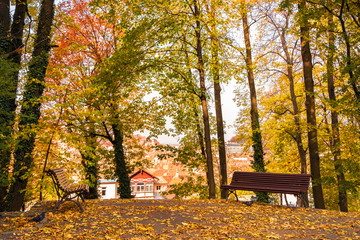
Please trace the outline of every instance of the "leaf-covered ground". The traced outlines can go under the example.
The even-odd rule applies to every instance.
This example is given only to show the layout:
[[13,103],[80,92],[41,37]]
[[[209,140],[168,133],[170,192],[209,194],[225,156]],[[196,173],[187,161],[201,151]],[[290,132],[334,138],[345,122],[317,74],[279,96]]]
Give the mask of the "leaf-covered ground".
[[86,213],[80,213],[76,205],[70,202],[64,203],[55,214],[47,213],[45,221],[38,223],[31,223],[27,221],[42,211],[50,211],[55,202],[43,202],[39,204],[30,211],[22,216],[17,213],[0,213],[0,239],[119,239],[123,238],[130,239],[360,239],[360,215],[352,213],[341,213],[334,211],[307,209],[298,209],[255,203],[249,207],[240,202],[215,200],[196,201],[164,200],[89,200],[83,205]]

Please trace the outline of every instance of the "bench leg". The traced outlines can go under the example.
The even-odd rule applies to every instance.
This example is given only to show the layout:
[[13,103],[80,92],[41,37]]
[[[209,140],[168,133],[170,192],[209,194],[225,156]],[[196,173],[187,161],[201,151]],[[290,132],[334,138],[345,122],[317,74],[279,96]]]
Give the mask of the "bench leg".
[[60,201],[59,200],[53,209],[52,212],[54,214],[56,210],[62,202]]
[[284,197],[287,208],[288,206],[289,208],[289,204],[287,198],[287,194],[284,194]]
[[[58,201],[52,211],[53,215],[55,212],[62,203],[66,201],[71,201],[75,203],[80,209],[81,212],[84,212],[84,210],[82,206],[79,201],[79,199],[76,201],[68,197],[70,195],[65,195],[67,196],[64,196],[60,199]],[[77,195],[80,196],[83,201],[84,202],[85,202],[83,197],[81,195]]]
[[227,196],[226,201],[227,201],[230,195],[233,194],[234,194],[235,198],[236,196],[236,201],[238,201],[238,197],[236,193],[236,190],[232,191],[234,190],[229,190],[229,192]]
[[306,199],[302,193],[296,195],[298,200],[297,201],[297,206],[300,198],[301,200],[304,204],[304,207],[307,208],[309,207],[309,204],[306,200]]
[[56,204],[52,211],[53,215],[57,209],[60,205],[62,203],[65,201],[66,201],[67,195],[64,196],[60,198],[59,199]]
[[72,199],[67,200],[70,201],[71,201],[75,203],[75,205],[76,203],[79,208],[80,208],[81,212],[84,212],[84,210],[82,206],[79,201],[76,201]]
[[80,193],[79,195],[82,201],[85,202],[84,197],[84,193]]

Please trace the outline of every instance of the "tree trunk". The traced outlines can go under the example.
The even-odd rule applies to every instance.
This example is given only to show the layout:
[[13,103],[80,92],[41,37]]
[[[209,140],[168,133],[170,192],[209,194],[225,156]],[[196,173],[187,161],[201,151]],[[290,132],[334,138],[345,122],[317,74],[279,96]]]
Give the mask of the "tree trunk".
[[89,199],[96,199],[99,197],[98,190],[98,174],[99,170],[98,163],[98,159],[96,155],[96,150],[95,152],[97,141],[96,143],[96,138],[93,133],[94,129],[91,127],[89,136],[85,137],[86,150],[81,151],[81,154],[82,158],[81,162],[84,168],[85,174],[85,179],[88,181],[89,185],[89,194],[85,197]]
[[[252,168],[257,172],[265,172],[264,154],[263,150],[259,119],[258,112],[256,94],[255,80],[254,78],[251,47],[250,36],[250,31],[247,19],[247,11],[246,6],[243,6],[242,11],[242,18],[243,26],[244,38],[246,49],[246,66],[248,77],[248,82],[250,91],[251,109],[250,113],[251,117],[252,136],[254,155],[254,159],[252,163]],[[269,201],[268,193],[258,192],[256,193],[258,201],[267,202]]]
[[[318,149],[317,130],[316,118],[315,105],[314,86],[312,72],[312,58],[310,49],[309,36],[309,25],[306,17],[302,16],[300,20],[301,46],[301,52],[303,64],[304,84],[305,82],[306,99],[305,106],[306,104],[306,109],[308,128],[308,143],[310,159],[310,163],[312,178],[312,185],[314,198],[315,208],[325,209],[324,199],[323,194],[321,181],[320,166],[320,161]],[[300,14],[306,11],[306,5],[305,1],[301,1],[298,6]]]
[[[224,132],[223,119],[222,110],[220,78],[220,66],[218,54],[219,50],[218,41],[218,36],[215,23],[216,17],[215,7],[213,2],[211,2],[211,31],[210,36],[211,42],[212,64],[212,71],[214,84],[214,88],[215,106],[217,127],[218,145],[219,154],[220,170],[220,185],[227,185],[227,169],[226,154]],[[221,189],[221,198],[226,199],[228,194],[226,189]]]
[[[346,183],[342,165],[341,163],[340,136],[338,122],[338,113],[332,106],[331,111],[331,123],[332,133],[330,145],[334,159],[334,163],[335,171],[337,178],[340,211],[344,212],[348,212],[347,194],[345,184]],[[335,104],[336,100],[335,88],[334,77],[334,58],[335,46],[334,25],[333,19],[331,14],[329,14],[329,34],[328,38],[329,44],[328,48],[327,65],[328,92],[330,101],[331,104]]]
[[5,210],[5,198],[7,194],[9,183],[9,168],[13,143],[13,127],[15,119],[16,99],[16,94],[18,83],[18,76],[20,68],[21,56],[21,51],[19,50],[23,44],[22,39],[25,20],[25,16],[27,5],[26,1],[17,0],[13,21],[10,29],[10,2],[7,0],[1,0],[0,5],[0,68],[2,73],[6,72],[6,74],[1,76],[0,85],[0,130],[1,134],[0,139],[0,211]]
[[[221,94],[220,96],[221,91],[220,84],[215,82],[216,81],[214,78],[214,87],[215,101],[216,117],[217,127],[218,145],[219,151],[220,173],[220,184],[222,185],[226,185],[227,183],[227,165],[226,158],[225,141],[224,134],[223,119],[222,115],[221,98]],[[222,189],[221,192],[221,197],[222,199],[226,199],[228,194],[226,189]]]
[[120,124],[114,124],[113,123],[112,128],[114,135],[113,145],[114,149],[115,156],[114,160],[115,168],[115,175],[119,184],[120,198],[125,199],[127,199],[132,198],[131,194],[130,181],[129,174],[127,166],[125,159],[125,155],[123,145],[123,135]]
[[89,185],[89,194],[85,196],[85,198],[90,199],[96,199],[99,197],[98,190],[98,166],[96,156],[95,157],[93,151],[89,152],[88,152],[81,154],[82,158],[81,162],[84,168],[85,172],[85,179],[88,181]]
[[6,42],[8,42],[9,39],[8,36],[10,29],[10,1],[8,0],[1,0],[0,3],[0,56],[7,51],[9,46],[8,45]]
[[197,109],[195,109],[195,118],[197,122],[196,123],[196,128],[198,136],[198,140],[202,156],[203,156],[205,160],[206,159],[206,155],[204,143],[204,139],[201,129],[200,122],[198,121],[201,121],[198,114]]
[[346,69],[349,75],[349,78],[350,84],[353,89],[356,98],[358,103],[360,102],[360,92],[357,85],[357,79],[354,75],[354,67],[352,63],[351,50],[350,39],[346,29],[344,17],[343,19],[343,12],[345,7],[346,1],[342,0],[341,4],[340,13],[338,17],[339,20],[341,24],[342,34],[346,47],[346,65],[347,65]]
[[[278,31],[281,41],[282,46],[285,56],[287,67],[287,77],[289,81],[289,87],[291,100],[293,108],[293,112],[295,128],[295,140],[297,147],[300,159],[301,170],[301,174],[307,174],[307,170],[306,153],[302,140],[302,134],[300,122],[300,115],[295,92],[295,87],[293,71],[293,64],[294,66],[293,60],[289,52],[285,34],[288,29],[287,28],[280,31],[278,28]],[[302,197],[305,201],[304,203],[301,199],[301,206],[308,206],[308,195],[306,192]],[[276,24],[273,25],[276,26]]]
[[193,1],[194,10],[194,14],[196,25],[195,31],[196,39],[196,47],[198,63],[198,67],[200,82],[201,93],[200,97],[203,113],[204,130],[206,151],[207,167],[207,175],[209,190],[209,198],[214,200],[215,196],[215,182],[214,175],[212,154],[211,143],[211,139],[209,117],[207,103],[206,95],[205,78],[204,65],[202,52],[201,33],[200,34],[201,28],[201,24],[199,19],[200,13],[196,0]]
[[8,210],[13,211],[20,210],[24,203],[25,190],[26,190],[30,168],[33,162],[32,153],[34,146],[36,132],[33,127],[37,125],[40,116],[41,98],[44,88],[45,75],[49,60],[48,59],[50,48],[50,36],[54,13],[54,0],[44,0],[42,3],[39,16],[36,38],[34,44],[34,48],[29,66],[28,81],[26,84],[24,93],[23,102],[20,114],[19,129],[20,133],[16,143],[15,151],[14,174],[14,183],[11,185],[7,200],[8,206]]

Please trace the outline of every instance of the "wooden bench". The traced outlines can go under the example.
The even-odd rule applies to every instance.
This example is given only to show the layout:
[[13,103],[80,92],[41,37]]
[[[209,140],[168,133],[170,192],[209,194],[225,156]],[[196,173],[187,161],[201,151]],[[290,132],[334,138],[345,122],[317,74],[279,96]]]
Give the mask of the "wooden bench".
[[[83,202],[84,202],[84,195],[89,193],[89,186],[85,184],[71,184],[68,180],[63,169],[51,169],[46,171],[47,174],[52,178],[56,192],[58,196],[58,200],[55,206],[52,210],[53,214],[60,205],[62,203],[66,201],[71,201],[77,204],[78,207],[80,208],[81,212],[85,212],[79,201],[80,197]],[[77,198],[77,200],[76,201],[73,199]]]
[[252,172],[247,172],[235,171],[233,175],[231,183],[228,185],[222,185],[220,189],[225,189],[229,191],[227,198],[232,194],[234,194],[238,202],[238,197],[235,190],[242,190],[258,192],[280,193],[283,194],[294,194],[297,198],[296,208],[298,206],[299,198],[305,202],[304,196],[307,192],[311,175],[307,174],[290,174],[274,173]]

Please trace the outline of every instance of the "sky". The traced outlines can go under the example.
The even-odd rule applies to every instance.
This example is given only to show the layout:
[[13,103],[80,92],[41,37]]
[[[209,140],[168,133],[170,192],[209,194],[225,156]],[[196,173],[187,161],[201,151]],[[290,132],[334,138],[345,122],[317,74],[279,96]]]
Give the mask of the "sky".
[[[238,110],[236,104],[233,99],[235,98],[235,94],[234,92],[236,85],[235,80],[231,80],[228,84],[222,84],[221,99],[222,97],[222,105],[223,119],[226,123],[227,128],[224,130],[226,131],[225,136],[225,141],[227,141],[237,134],[234,127],[230,126],[234,124],[237,117],[239,111]],[[162,144],[177,144],[178,140],[176,138],[167,136],[165,135],[161,135],[156,139]],[[213,113],[215,117],[215,108],[213,102],[211,107],[210,105],[210,111],[213,112]]]

